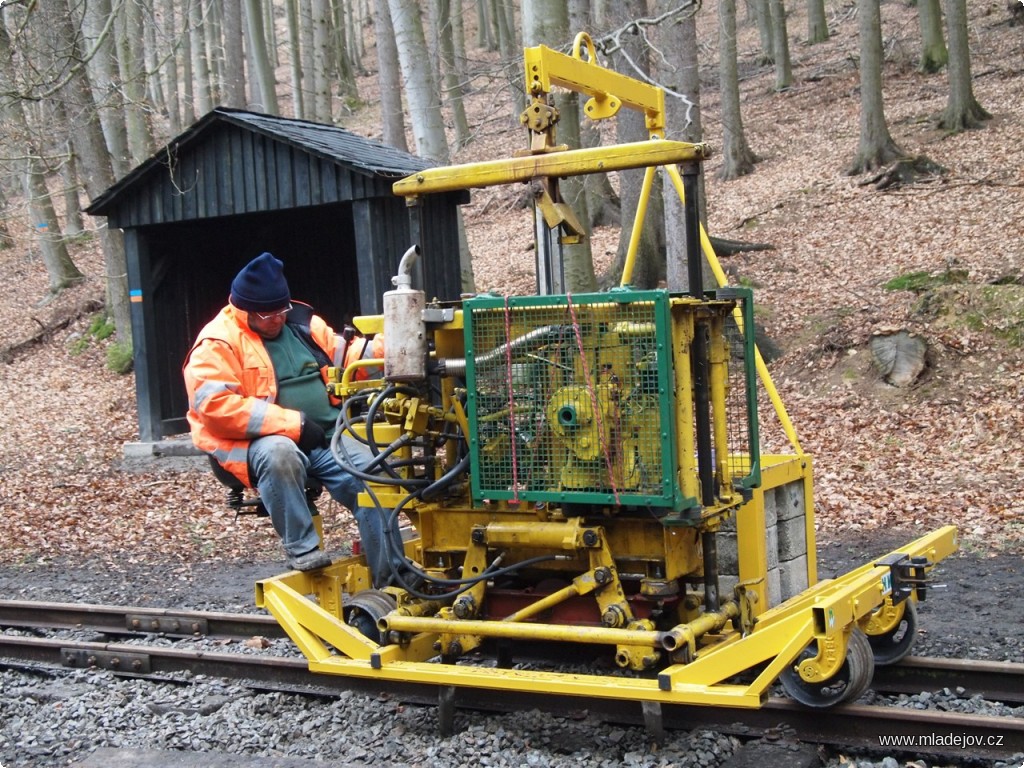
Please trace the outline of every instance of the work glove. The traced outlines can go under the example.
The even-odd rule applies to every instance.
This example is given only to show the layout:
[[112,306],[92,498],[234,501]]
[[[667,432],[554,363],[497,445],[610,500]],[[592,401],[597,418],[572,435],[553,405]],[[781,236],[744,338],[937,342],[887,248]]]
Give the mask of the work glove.
[[316,421],[308,419],[305,413],[301,414],[301,425],[299,438],[297,444],[301,451],[308,456],[314,448],[324,448],[328,445],[325,431]]

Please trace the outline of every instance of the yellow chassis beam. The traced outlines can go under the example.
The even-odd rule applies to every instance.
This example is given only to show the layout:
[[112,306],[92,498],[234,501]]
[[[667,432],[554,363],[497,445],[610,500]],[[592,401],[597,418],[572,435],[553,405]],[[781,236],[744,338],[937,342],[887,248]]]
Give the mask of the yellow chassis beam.
[[[377,645],[304,595],[334,592],[353,561],[343,561],[315,573],[292,572],[256,583],[256,604],[269,610],[309,660],[310,671],[362,678],[497,690],[511,690],[613,699],[716,706],[759,707],[775,679],[814,638],[823,643],[838,639],[840,648],[846,648],[842,636],[885,604],[891,593],[891,570],[877,559],[839,578],[821,583],[759,616],[753,631],[745,636],[735,632],[724,633],[717,642],[700,647],[694,662],[669,666],[656,679],[500,669],[438,663],[434,643],[441,634],[462,635],[484,622],[453,619],[429,624],[431,630],[413,636],[407,645]],[[957,550],[957,528],[946,526],[890,553],[925,558],[932,565]],[[515,634],[524,639],[559,634],[526,622],[517,625]],[[725,683],[749,668],[768,661],[762,672],[749,684]],[[643,644],[658,645],[664,633],[650,631]],[[588,633],[567,631],[567,642]],[[624,637],[613,632],[605,641],[618,643]]]

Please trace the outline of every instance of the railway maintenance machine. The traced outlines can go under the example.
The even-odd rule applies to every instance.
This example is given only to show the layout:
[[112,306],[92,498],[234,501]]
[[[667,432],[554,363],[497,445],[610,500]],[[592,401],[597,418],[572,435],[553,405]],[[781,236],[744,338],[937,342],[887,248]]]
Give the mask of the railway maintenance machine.
[[[811,469],[755,345],[751,291],[729,287],[698,217],[696,183],[708,146],[664,139],[664,91],[599,66],[592,41],[581,33],[570,56],[542,46],[525,50],[525,78],[531,101],[521,116],[531,144],[511,158],[426,170],[394,183],[394,191],[414,205],[422,195],[503,184],[529,184],[534,196],[539,292],[532,296],[479,295],[456,302],[431,301],[411,284],[416,247],[405,254],[381,315],[355,319],[360,332],[385,334],[386,357],[333,372],[329,389],[345,401],[338,429],[368,444],[376,458],[360,501],[410,534],[387,536],[389,548],[407,563],[391,584],[374,589],[365,559],[358,554],[313,572],[291,572],[258,582],[255,600],[274,615],[318,673],[438,686],[442,731],[450,731],[458,687],[638,701],[649,723],[668,704],[759,707],[777,680],[794,699],[815,708],[857,699],[870,683],[875,664],[895,662],[911,649],[927,571],[957,548],[956,528],[947,526],[837,579],[817,580]],[[561,177],[646,168],[621,286],[603,293],[572,294],[561,287],[560,245],[580,237],[582,229],[558,193]],[[648,199],[659,168],[684,207],[689,293],[632,289],[629,284]],[[584,111],[591,120],[611,119],[623,108],[642,111],[651,138],[635,143],[579,149],[556,145],[555,87],[588,96]],[[790,455],[761,453],[757,403],[760,392],[792,447]],[[578,663],[571,672],[519,660],[553,648],[567,649]],[[722,287],[703,290],[705,262]],[[334,441],[336,457],[347,464],[343,441]],[[377,379],[358,371],[377,364]],[[427,254],[422,259],[455,258],[457,254]]]

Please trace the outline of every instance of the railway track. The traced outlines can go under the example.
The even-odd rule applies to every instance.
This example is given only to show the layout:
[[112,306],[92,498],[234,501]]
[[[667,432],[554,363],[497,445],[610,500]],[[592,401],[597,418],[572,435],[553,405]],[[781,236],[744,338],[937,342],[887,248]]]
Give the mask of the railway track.
[[[948,757],[1006,758],[1024,751],[1024,719],[890,706],[854,704],[827,710],[809,710],[785,698],[770,698],[760,710],[658,705],[589,699],[584,703],[574,698],[503,693],[499,701],[489,692],[470,689],[442,689],[420,684],[398,684],[309,673],[306,659],[250,652],[188,648],[188,641],[169,644],[174,638],[215,638],[238,641],[258,637],[283,637],[274,619],[262,615],[179,611],[99,605],[0,601],[0,628],[15,628],[35,635],[0,633],[0,665],[18,668],[103,668],[118,674],[166,681],[180,679],[181,673],[239,679],[254,688],[329,696],[345,690],[387,696],[413,704],[438,705],[449,713],[459,708],[498,712],[538,708],[563,713],[584,709],[608,722],[629,725],[645,724],[650,730],[709,728],[749,739],[783,730],[794,739],[852,749],[882,749],[899,753],[899,744],[880,745],[879,734],[898,735],[908,752]],[[877,692],[911,694],[945,688],[963,690],[959,695],[1015,704],[1024,703],[1024,664],[910,657],[897,665],[877,668],[872,688]],[[80,639],[83,634],[125,639],[119,642]],[[70,636],[34,636],[51,632]]]

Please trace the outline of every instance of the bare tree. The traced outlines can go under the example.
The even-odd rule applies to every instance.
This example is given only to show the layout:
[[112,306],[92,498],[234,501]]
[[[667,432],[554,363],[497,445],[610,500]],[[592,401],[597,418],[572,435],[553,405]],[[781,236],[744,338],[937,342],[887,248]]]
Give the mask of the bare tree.
[[389,0],[389,6],[410,115],[418,155],[447,164],[450,156],[441,113],[439,93],[432,76],[431,68],[422,64],[429,59],[418,1],[414,0]]
[[131,169],[131,160],[128,144],[124,104],[117,66],[114,34],[115,24],[110,0],[95,0],[85,4],[82,10],[81,26],[85,40],[93,50],[87,57],[90,78],[94,86],[101,124],[107,145],[110,149],[115,176],[121,178]]
[[397,51],[388,3],[379,2],[374,4],[374,26],[378,65],[378,77],[381,97],[381,119],[384,143],[408,152],[406,129],[402,104],[401,79]]
[[263,18],[259,0],[245,0],[246,42],[253,65],[253,75],[252,79],[254,88],[259,94],[258,106],[264,112],[271,114],[279,114],[276,90],[276,82],[267,49],[266,33],[263,26]]
[[117,15],[115,21],[118,25],[116,38],[117,58],[121,86],[124,96],[125,119],[131,164],[137,165],[152,155],[155,145],[147,115],[151,107],[146,100],[145,56],[142,11],[139,3],[126,3],[121,14]]
[[967,129],[982,127],[984,121],[992,117],[979,103],[974,95],[972,86],[966,0],[944,0],[943,4],[947,22],[949,42],[949,60],[948,64],[949,94],[947,106],[938,123],[939,127],[955,133]]
[[286,21],[287,25],[290,56],[290,84],[292,103],[292,112],[295,117],[302,118],[306,115],[303,83],[303,77],[305,58],[303,51],[304,46],[300,39],[302,35],[300,21],[299,0],[286,0]]
[[[583,177],[587,223],[592,232],[593,227],[604,225],[621,226],[621,206],[619,197],[607,174],[589,174]],[[593,8],[590,0],[569,0],[569,29],[572,34],[594,28]],[[589,147],[598,146],[601,142],[600,132],[592,120],[583,120],[580,126],[580,146]],[[581,102],[589,97],[581,96],[577,101],[577,111]]]
[[932,73],[940,71],[948,63],[948,53],[943,36],[940,4],[939,0],[918,0],[918,15],[922,41],[921,55],[919,65],[919,71],[926,73]]
[[301,75],[304,111],[296,116],[306,119],[315,119],[316,112],[315,99],[314,71],[315,69],[314,44],[313,0],[299,0],[299,29],[301,61]]
[[177,135],[182,129],[180,94],[178,71],[178,38],[176,20],[176,9],[174,0],[162,0],[159,17],[160,27],[158,38],[158,47],[161,66],[160,70],[164,85],[165,100],[163,104],[168,120],[168,127],[171,134]]
[[[543,44],[555,49],[562,49],[569,41],[569,15],[565,0],[525,0],[522,9],[524,44],[529,47]],[[550,233],[550,242],[560,250],[562,286],[557,286],[560,292],[596,291],[597,286],[588,231],[577,242],[556,243],[561,234],[557,228]],[[562,90],[554,98],[554,106],[559,116],[556,125],[558,143],[574,148],[581,146],[579,101],[576,94]],[[572,209],[577,222],[588,221],[583,179],[579,177],[560,179],[554,192],[558,198],[554,202],[566,202]]]
[[[659,79],[666,91],[666,138],[696,143],[704,140],[700,103],[700,86],[696,16],[697,5],[661,30],[659,50],[663,53],[659,70]],[[677,195],[666,190],[664,211],[666,238],[666,282],[670,290],[687,291],[689,278],[686,262],[684,212]],[[701,222],[707,221],[703,168],[702,164],[698,182],[698,202]],[[656,5],[659,14],[668,12],[678,5],[677,0],[660,0]]]
[[475,0],[475,4],[477,13],[477,28],[478,32],[477,43],[479,47],[489,51],[497,50],[497,45],[496,38],[492,30],[490,7],[490,0]]
[[336,77],[337,93],[348,105],[359,102],[359,92],[356,80],[356,72],[365,73],[361,64],[362,48],[362,36],[360,30],[360,12],[357,7],[358,3],[335,2],[331,4],[331,38],[330,42],[331,58],[330,62]]
[[792,85],[792,72],[791,61],[788,43],[788,34],[786,22],[786,13],[783,0],[767,0],[771,15],[773,38],[773,50],[776,76],[775,83],[775,89],[779,92],[788,88]]
[[[772,15],[769,8],[769,0],[748,0],[752,5],[755,15],[762,51],[761,62],[766,64],[774,62],[775,57],[774,44],[774,36],[772,20]],[[735,19],[735,6],[732,14]]]
[[[598,5],[605,23],[615,29],[602,37],[603,48],[613,51],[611,58],[614,69],[639,79],[650,79],[649,53],[643,36],[633,34],[637,20],[647,16],[646,0],[602,0]],[[652,288],[665,278],[665,241],[663,205],[659,178],[655,177],[651,186],[647,214],[636,245],[636,253],[630,283],[641,288]],[[634,247],[634,220],[624,212],[635,212],[644,190],[646,170],[623,171],[619,174],[621,203],[623,212],[622,227],[617,254],[607,273],[600,278],[603,284],[618,281],[623,272],[629,248]],[[615,118],[618,143],[627,143],[651,138],[643,115],[635,110],[624,110]]]
[[719,21],[719,67],[723,136],[723,164],[719,175],[722,180],[730,180],[751,173],[757,158],[747,143],[741,116],[736,45],[736,21],[735,0],[721,0],[718,7]]
[[25,104],[15,87],[19,80],[17,70],[12,57],[12,48],[6,28],[0,22],[0,79],[5,85],[4,92],[0,94],[0,114],[7,126],[7,132],[14,135],[24,148],[21,166],[24,191],[34,231],[37,237],[43,262],[47,270],[50,294],[54,295],[85,278],[71,260],[61,233],[60,226],[46,183],[46,164],[37,147],[39,142],[26,117]]
[[825,5],[824,0],[807,0],[808,28],[808,43],[813,44],[826,41],[829,37],[829,33],[825,9]]
[[883,51],[879,0],[858,0],[858,28],[860,40],[860,83],[861,87],[860,136],[858,150],[848,170],[851,175],[865,172],[885,165],[904,156],[904,152],[898,147],[890,134],[884,114],[882,87],[882,69]]
[[222,0],[222,24],[224,57],[223,64],[223,98],[225,107],[243,108],[247,107],[245,72],[244,68],[245,56],[243,38],[242,9],[241,0]]
[[464,146],[470,142],[470,130],[463,100],[462,74],[455,51],[455,41],[453,31],[451,0],[433,0],[437,3],[435,16],[437,24],[438,47],[443,78],[445,100],[450,110],[454,131],[454,139],[457,146]]
[[225,51],[220,42],[223,28],[223,7],[219,0],[201,0],[204,10],[203,19],[204,45],[210,71],[211,99],[214,104],[223,104],[225,97]]
[[[96,198],[115,182],[109,151],[105,144],[86,70],[77,64],[84,59],[68,5],[53,3],[39,5],[37,22],[45,25],[47,32],[53,39],[53,72],[66,72],[64,79],[55,83],[56,93],[63,101],[68,113],[68,124],[74,127],[70,135],[87,192],[91,198]],[[100,229],[99,236],[105,257],[107,310],[113,320],[119,338],[127,343],[131,340],[131,322],[128,298],[127,267],[123,238],[119,230]]]
[[[403,77],[417,153],[421,156],[440,163],[449,163],[450,157],[442,116],[438,89],[433,79],[431,67],[422,65],[428,60],[428,53],[418,0],[388,0],[401,70]],[[474,290],[474,280],[471,257],[460,211],[459,220],[460,264],[463,290]]]
[[311,0],[311,20],[313,32],[312,76],[313,84],[313,120],[325,123],[331,123],[333,115],[330,81],[328,76],[331,60],[329,27],[330,19],[327,0]]
[[203,8],[201,0],[188,0],[188,17],[191,57],[192,61],[194,105],[198,115],[206,115],[213,107],[210,63],[203,34],[204,18]]

